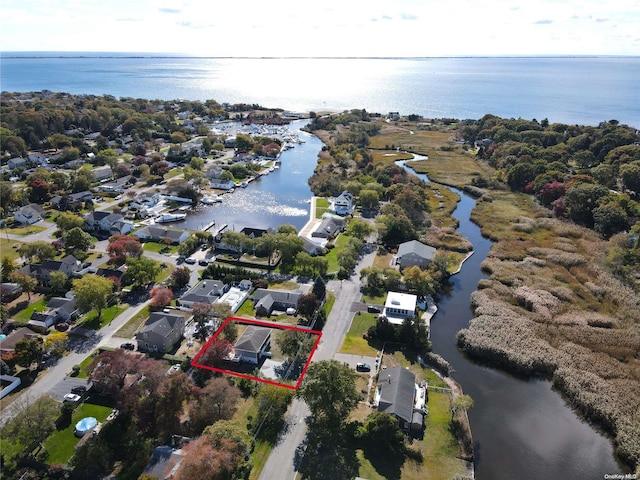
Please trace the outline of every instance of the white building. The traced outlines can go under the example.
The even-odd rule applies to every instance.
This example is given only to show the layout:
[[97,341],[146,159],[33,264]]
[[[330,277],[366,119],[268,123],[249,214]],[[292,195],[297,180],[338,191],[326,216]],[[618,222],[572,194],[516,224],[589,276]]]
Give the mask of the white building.
[[388,292],[387,298],[385,304],[382,314],[384,316],[393,324],[402,324],[407,317],[416,317],[417,299],[417,295],[395,292]]

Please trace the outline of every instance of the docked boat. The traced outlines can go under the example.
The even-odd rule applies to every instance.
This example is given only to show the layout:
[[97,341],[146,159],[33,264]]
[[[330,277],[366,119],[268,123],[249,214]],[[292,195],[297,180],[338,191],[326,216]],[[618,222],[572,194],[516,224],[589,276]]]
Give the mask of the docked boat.
[[216,195],[212,195],[214,196],[205,196],[199,201],[204,204],[209,205],[222,202],[222,198]]
[[155,218],[155,223],[165,223],[176,222],[184,220],[186,218],[186,214],[184,213],[165,213]]

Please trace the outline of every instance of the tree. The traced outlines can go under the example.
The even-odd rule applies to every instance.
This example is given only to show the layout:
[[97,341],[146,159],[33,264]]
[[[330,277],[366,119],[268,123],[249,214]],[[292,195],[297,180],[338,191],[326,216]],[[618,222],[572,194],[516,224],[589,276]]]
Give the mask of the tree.
[[16,270],[16,266],[14,260],[7,256],[3,256],[0,267],[0,275],[2,279],[8,279],[11,273]]
[[152,288],[150,292],[151,302],[150,302],[152,307],[163,307],[169,304],[173,298],[173,294],[172,290],[165,286],[157,285]]
[[19,340],[16,344],[14,349],[15,353],[14,359],[16,364],[25,368],[30,368],[32,364],[40,362],[43,354],[43,342],[41,337],[37,337],[35,338],[25,339]]
[[221,241],[231,249],[241,255],[243,253],[244,247],[248,240],[247,236],[243,233],[231,231],[227,231],[222,234]]
[[190,280],[191,271],[188,267],[184,266],[182,267],[178,267],[170,274],[169,279],[169,283],[171,288],[175,291],[179,290],[186,286]]
[[614,234],[627,229],[628,225],[628,220],[626,212],[621,206],[614,202],[610,202],[593,209],[594,229],[601,234],[606,238],[607,238]]
[[459,395],[454,397],[451,401],[451,420],[453,421],[455,415],[458,410],[467,410],[473,407],[474,402],[472,398],[468,395],[462,394],[464,395]]
[[577,183],[568,188],[565,198],[565,204],[568,210],[569,217],[575,222],[591,227],[594,225],[593,210],[598,206],[601,199],[609,193],[607,188],[601,185],[586,183]]
[[24,243],[19,247],[18,251],[22,257],[30,261],[34,260],[38,263],[41,263],[47,260],[54,258],[58,253],[55,247],[51,243],[44,241],[34,241],[36,242]]
[[49,286],[55,290],[63,290],[66,286],[69,278],[64,272],[58,271],[50,271]]
[[45,337],[43,346],[44,350],[50,353],[55,356],[59,357],[64,355],[67,349],[66,346],[68,339],[68,334],[65,332],[58,332],[56,331],[51,333]]
[[313,348],[316,339],[316,335],[311,335],[303,331],[286,329],[279,332],[276,338],[276,342],[283,355],[287,356],[290,362],[294,364],[305,363]]
[[324,360],[310,364],[301,387],[298,391],[298,396],[302,397],[308,405],[311,412],[312,424],[327,435],[337,434],[347,419],[350,412],[356,406],[360,399],[355,382],[356,374],[351,368],[335,360]]
[[422,270],[418,265],[405,268],[402,273],[404,281],[406,285],[410,290],[415,291],[419,297],[424,297],[427,295],[433,294],[435,290],[434,285],[434,280],[430,272],[426,270]]
[[195,386],[191,378],[181,371],[178,371],[168,376],[158,389],[155,425],[157,436],[161,438],[180,431],[181,416],[186,405],[193,395],[193,390]]
[[350,221],[346,231],[348,234],[360,240],[365,240],[374,230],[371,224],[365,220],[359,219],[357,218]]
[[312,292],[316,297],[318,299],[321,301],[324,299],[326,292],[326,284],[322,277],[318,276],[315,280],[312,288]]
[[315,294],[311,293],[302,294],[299,299],[297,303],[297,309],[299,314],[309,317],[313,314],[318,306],[318,300]]
[[219,367],[223,360],[229,357],[233,350],[233,345],[228,340],[218,337],[217,337],[207,348],[201,357],[200,362],[204,365],[215,367]]
[[58,228],[64,232],[66,232],[75,228],[82,228],[84,221],[82,217],[71,212],[61,212],[57,217],[55,221]]
[[59,403],[50,396],[46,395],[37,399],[29,405],[26,399],[16,402],[15,416],[11,423],[8,425],[6,433],[8,437],[14,438],[22,445],[24,445],[26,450],[30,447],[43,441],[55,430],[55,422],[60,413]]
[[636,195],[640,196],[640,163],[636,162],[637,163],[621,165],[620,170],[620,177],[622,181],[623,187],[627,190],[633,191]]
[[125,285],[131,285],[142,286],[153,282],[158,274],[160,273],[161,269],[157,262],[151,259],[143,257],[139,258],[129,258],[126,260],[127,270],[122,278]]
[[110,261],[118,265],[122,265],[129,258],[140,258],[143,252],[142,246],[138,238],[128,235],[119,234],[109,237],[109,243],[106,250],[110,257]]
[[374,190],[364,189],[360,191],[359,198],[360,204],[364,210],[371,210],[379,208],[379,200],[380,200],[378,192]]
[[114,350],[112,351],[104,351],[94,357],[89,367],[89,380],[92,381],[98,393],[105,395],[114,396],[119,392],[123,384],[126,374],[132,372],[137,359],[132,355],[122,350]]
[[364,439],[374,447],[382,445],[394,455],[399,455],[404,457],[405,449],[404,434],[400,429],[396,418],[389,414],[384,412],[374,412],[367,417],[361,430]]
[[202,341],[208,339],[212,331],[213,310],[212,305],[198,302],[193,304],[191,308],[193,315],[193,320],[195,324],[195,328],[194,337]]
[[17,271],[13,271],[9,277],[11,281],[18,284],[23,292],[27,293],[29,301],[30,299],[30,294],[35,288],[38,284],[37,280],[27,274]]
[[237,402],[240,397],[240,392],[238,388],[230,384],[226,378],[219,377],[215,377],[208,380],[203,388],[195,392],[195,397],[189,405],[189,414],[190,422],[189,429],[192,435],[200,435],[206,427],[220,420],[227,420],[231,418],[237,408]]
[[64,238],[65,250],[69,253],[75,253],[76,251],[80,251],[85,252],[92,246],[93,242],[91,235],[83,231],[80,227],[75,227],[65,233]]
[[112,281],[103,277],[92,274],[86,274],[81,278],[72,280],[73,288],[76,295],[78,307],[84,311],[88,311],[96,308],[98,317],[101,318],[102,310],[106,307],[108,297],[113,291],[114,286]]
[[273,385],[267,384],[261,384],[255,399],[254,403],[257,407],[255,431],[255,435],[269,438],[278,435],[281,430],[288,407],[294,396],[293,391]]

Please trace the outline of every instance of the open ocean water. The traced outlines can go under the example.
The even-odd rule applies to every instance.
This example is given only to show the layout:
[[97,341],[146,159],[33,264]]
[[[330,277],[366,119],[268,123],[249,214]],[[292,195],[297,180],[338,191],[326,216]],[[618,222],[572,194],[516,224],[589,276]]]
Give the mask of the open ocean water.
[[118,97],[201,100],[213,99],[219,102],[256,104],[296,111],[340,111],[353,108],[363,108],[371,112],[386,113],[394,110],[404,114],[416,113],[431,118],[477,119],[488,113],[508,118],[547,119],[552,122],[593,125],[612,119],[640,128],[640,57],[508,57],[331,59],[317,58],[206,58],[153,56],[149,54],[44,53],[4,52],[0,58],[0,90],[5,91],[38,91],[43,89],[80,94],[108,94]]

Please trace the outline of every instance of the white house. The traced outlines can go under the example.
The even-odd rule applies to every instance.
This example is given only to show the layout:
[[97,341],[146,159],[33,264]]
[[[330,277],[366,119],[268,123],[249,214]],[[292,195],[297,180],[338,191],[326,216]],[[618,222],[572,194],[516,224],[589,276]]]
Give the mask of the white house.
[[353,201],[353,195],[346,190],[333,200],[333,209],[337,215],[346,215],[350,214],[353,210],[354,206]]
[[17,210],[14,214],[14,218],[21,223],[30,225],[36,223],[44,218],[45,214],[45,210],[39,205],[35,204],[29,204],[31,205],[24,206]]
[[417,295],[395,292],[388,292],[387,298],[385,304],[382,314],[384,316],[393,324],[402,324],[407,317],[415,317],[417,304]]
[[179,300],[181,306],[191,308],[196,303],[200,303],[210,305],[214,304],[229,288],[222,281],[207,279],[201,281],[190,290],[183,295]]

